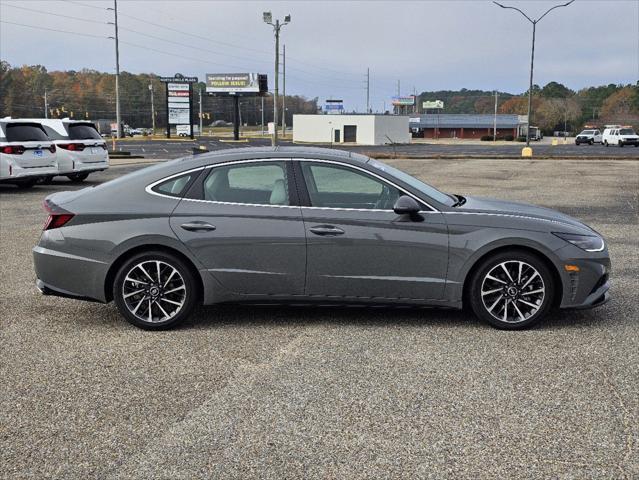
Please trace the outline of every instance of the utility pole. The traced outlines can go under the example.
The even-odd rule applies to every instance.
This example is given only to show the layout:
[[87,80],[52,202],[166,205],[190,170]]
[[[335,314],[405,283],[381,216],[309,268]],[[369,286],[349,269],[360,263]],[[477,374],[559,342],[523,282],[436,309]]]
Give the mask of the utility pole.
[[265,114],[264,110],[265,106],[264,101],[264,96],[262,96],[261,99],[261,121],[262,135],[264,135],[264,126],[265,128],[264,119]]
[[502,8],[507,9],[512,9],[517,11],[527,19],[533,25],[532,34],[532,42],[531,55],[530,74],[528,96],[528,111],[526,139],[526,146],[530,147],[530,129],[532,102],[533,79],[534,57],[535,44],[536,26],[546,15],[556,8],[565,7],[574,2],[574,0],[569,0],[567,3],[554,6],[550,8],[537,19],[533,20],[521,10],[519,8],[503,5],[493,0],[493,3]]
[[47,90],[45,87],[44,94],[44,114],[45,112],[44,118],[48,118],[48,103],[47,94]]
[[274,131],[272,139],[272,146],[276,146],[278,141],[278,118],[279,84],[279,39],[281,27],[291,22],[291,16],[287,15],[281,24],[278,18],[273,24],[272,20],[272,16],[271,12],[263,12],[263,18],[264,22],[272,26],[274,30],[275,38],[275,68],[274,91],[274,110],[273,114],[274,122]]
[[286,60],[285,45],[283,45],[283,84],[282,117],[282,137],[285,137],[286,133]]
[[152,125],[152,137],[155,133],[155,118],[154,101],[153,84],[149,84],[149,88],[151,96],[151,105]]
[[116,102],[116,111],[117,133],[117,138],[121,138],[122,133],[121,130],[121,114],[120,109],[119,86],[119,47],[118,24],[117,1],[118,0],[114,0],[114,8],[107,8],[107,10],[114,10],[114,22],[107,22],[114,25],[115,35],[114,37],[108,37],[115,40],[116,66],[115,86]]
[[370,68],[367,68],[366,92],[366,112],[367,114],[371,113],[370,110]]
[[[397,93],[398,101],[399,103],[400,91],[400,81],[398,78],[397,83]],[[401,113],[400,108],[401,110],[401,106],[399,104],[395,106],[395,113],[399,115]]]
[[200,138],[203,134],[203,115],[202,94],[202,89],[200,86],[199,91],[199,132]]
[[496,142],[497,132],[497,116],[498,98],[498,94],[496,90],[494,93],[495,97],[494,112],[494,120],[493,137],[493,141]]

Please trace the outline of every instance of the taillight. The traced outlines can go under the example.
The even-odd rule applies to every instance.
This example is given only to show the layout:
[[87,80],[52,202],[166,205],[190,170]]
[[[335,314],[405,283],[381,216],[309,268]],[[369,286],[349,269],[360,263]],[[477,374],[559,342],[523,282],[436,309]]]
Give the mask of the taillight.
[[43,230],[49,230],[59,228],[63,226],[69,222],[74,216],[74,214],[50,214],[44,225]]
[[59,228],[63,226],[69,222],[74,216],[74,214],[68,213],[55,213],[49,205],[46,200],[43,203],[43,207],[49,214],[49,215],[44,225],[43,230],[49,230]]
[[56,152],[56,148],[55,144],[51,144],[49,148],[49,150],[51,153],[55,153]]
[[20,145],[14,145],[12,146],[8,146],[2,147],[2,153],[9,154],[13,154],[20,155],[24,153],[25,149],[25,147]]
[[59,147],[66,150],[73,151],[82,151],[85,149],[85,145],[80,143],[71,143],[69,144],[58,144]]

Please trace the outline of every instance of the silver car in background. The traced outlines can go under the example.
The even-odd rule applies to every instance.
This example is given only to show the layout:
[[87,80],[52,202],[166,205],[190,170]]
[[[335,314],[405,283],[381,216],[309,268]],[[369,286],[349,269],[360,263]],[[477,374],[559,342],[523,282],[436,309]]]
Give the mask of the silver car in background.
[[186,319],[198,303],[249,302],[268,303],[428,305],[455,308],[467,306],[480,318],[501,329],[525,328],[538,322],[553,308],[589,308],[608,300],[610,262],[604,238],[588,226],[559,212],[531,205],[444,193],[401,171],[365,156],[336,150],[293,147],[235,149],[219,151],[151,166],[90,189],[52,194],[44,200],[49,216],[39,243],[33,250],[38,289],[47,294],[104,302],[114,300],[121,314],[132,324],[149,329],[169,328]]
[[56,147],[46,134],[42,126],[36,122],[6,118],[0,119],[0,183],[7,183],[14,184],[20,188],[30,188],[38,181],[49,176],[57,174],[58,170],[56,151]]

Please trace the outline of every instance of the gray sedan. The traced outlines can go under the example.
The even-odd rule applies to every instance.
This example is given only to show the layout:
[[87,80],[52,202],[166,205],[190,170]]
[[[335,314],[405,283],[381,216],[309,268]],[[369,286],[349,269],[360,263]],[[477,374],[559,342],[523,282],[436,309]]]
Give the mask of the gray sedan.
[[457,308],[467,307],[482,319],[499,328],[512,329],[528,327],[542,319],[552,308],[586,308],[600,305],[608,299],[610,260],[604,239],[590,227],[556,211],[530,205],[444,193],[399,170],[362,155],[335,150],[293,147],[226,150],[180,159],[146,168],[92,188],[49,195],[44,204],[50,215],[38,245],[33,249],[38,288],[45,294],[104,302],[114,301],[122,315],[131,323],[146,329],[170,328],[187,318],[196,305],[230,302],[329,304],[424,305]]

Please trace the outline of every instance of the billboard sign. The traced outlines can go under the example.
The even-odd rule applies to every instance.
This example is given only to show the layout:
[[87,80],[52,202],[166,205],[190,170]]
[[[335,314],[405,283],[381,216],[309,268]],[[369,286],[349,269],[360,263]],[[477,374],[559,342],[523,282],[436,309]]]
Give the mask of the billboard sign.
[[267,93],[268,88],[267,86],[266,75],[262,75],[257,73],[224,73],[220,74],[206,74],[206,94],[248,95],[257,95]]
[[169,124],[177,125],[179,124],[190,125],[191,121],[191,104],[190,85],[187,83],[167,83],[168,121]]
[[415,103],[415,96],[394,96],[392,99],[392,105],[397,106],[413,106]]
[[339,99],[327,99],[325,104],[324,106],[324,110],[328,113],[342,113],[344,109],[343,102],[343,100]]
[[435,100],[433,101],[424,101],[423,104],[423,108],[426,109],[443,109],[444,107],[444,102],[440,100]]

